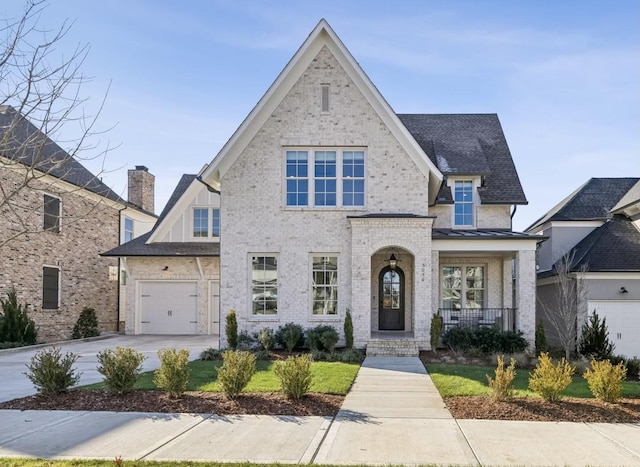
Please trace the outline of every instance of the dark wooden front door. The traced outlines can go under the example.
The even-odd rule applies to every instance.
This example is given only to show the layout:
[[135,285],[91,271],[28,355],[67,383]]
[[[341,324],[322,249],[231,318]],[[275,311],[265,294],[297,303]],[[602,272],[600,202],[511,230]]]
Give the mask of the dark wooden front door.
[[379,278],[379,330],[404,330],[404,315],[405,311],[404,296],[404,274],[402,270],[396,267],[394,271],[388,266],[381,271]]

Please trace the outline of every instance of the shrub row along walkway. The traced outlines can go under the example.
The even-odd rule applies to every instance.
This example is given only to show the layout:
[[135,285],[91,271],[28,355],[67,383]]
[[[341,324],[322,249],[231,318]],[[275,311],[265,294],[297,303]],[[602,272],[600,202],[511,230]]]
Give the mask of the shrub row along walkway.
[[0,411],[0,456],[27,456],[51,458],[113,458],[121,455],[124,459],[240,461],[297,463],[380,464],[539,465],[640,465],[640,425],[453,420],[418,358],[367,357],[348,396],[335,419],[328,417],[256,416],[213,416],[209,415],[42,411]]

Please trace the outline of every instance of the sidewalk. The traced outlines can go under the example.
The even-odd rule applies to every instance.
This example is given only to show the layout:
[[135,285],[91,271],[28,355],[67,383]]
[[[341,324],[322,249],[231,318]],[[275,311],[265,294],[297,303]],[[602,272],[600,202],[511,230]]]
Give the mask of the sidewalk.
[[452,418],[418,358],[401,358],[369,357],[365,361],[348,396],[335,419],[327,417],[255,416],[215,416],[209,415],[42,411],[0,411],[0,457],[15,456],[54,458],[97,458],[112,459],[118,456],[128,459],[237,462],[241,461],[295,463],[373,464],[544,465],[597,465],[640,466],[640,425],[456,420]]

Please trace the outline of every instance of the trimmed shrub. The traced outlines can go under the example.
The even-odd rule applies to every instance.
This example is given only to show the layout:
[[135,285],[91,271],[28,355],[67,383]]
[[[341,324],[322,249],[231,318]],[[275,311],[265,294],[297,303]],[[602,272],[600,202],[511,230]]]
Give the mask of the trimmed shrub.
[[257,350],[253,350],[252,352],[255,356],[257,361],[258,360],[269,360],[271,354],[267,351],[263,349],[259,349]]
[[238,328],[236,315],[234,310],[230,310],[227,315],[225,321],[226,324],[225,329],[226,337],[228,346],[232,349],[236,348],[238,344]]
[[256,370],[255,364],[256,356],[246,351],[231,351],[224,352],[223,357],[223,363],[221,367],[217,369],[217,379],[226,397],[234,400],[247,385]]
[[128,392],[132,390],[142,370],[142,364],[146,358],[143,354],[129,347],[118,347],[114,350],[108,349],[98,352],[97,356],[98,362],[97,371],[103,375],[103,380],[108,389],[115,392],[122,393]]
[[296,348],[302,347],[304,344],[304,334],[301,326],[292,322],[291,322],[279,327],[275,334],[275,340],[277,344],[291,352]]
[[490,397],[496,401],[504,401],[512,399],[514,390],[512,383],[516,375],[515,366],[516,368],[516,360],[512,358],[509,366],[505,369],[504,356],[498,356],[497,366],[495,370],[495,379],[493,379],[488,375],[486,375],[490,389]]
[[244,330],[238,334],[236,350],[250,350],[254,349],[258,347],[256,338],[250,335],[248,331]]
[[359,364],[364,361],[365,355],[360,351],[356,349],[348,349],[340,354],[340,361],[344,363],[355,363]]
[[472,347],[474,339],[473,338],[473,330],[466,327],[455,326],[447,330],[443,336],[442,341],[446,347],[455,352],[462,352],[466,351]]
[[436,312],[432,316],[430,327],[430,340],[431,350],[435,352],[438,346],[444,325],[443,318],[440,313],[440,309]]
[[517,353],[524,352],[528,345],[521,332],[505,331],[495,327],[481,327],[477,328],[459,327],[454,327],[447,330],[442,338],[443,344],[453,351],[470,353],[474,348],[478,354],[505,353]]
[[353,325],[352,316],[349,308],[346,309],[344,325],[343,329],[345,337],[345,345],[347,349],[353,349],[354,340],[353,331]]
[[214,347],[209,347],[201,352],[200,355],[200,360],[204,361],[208,361],[221,360],[222,358],[222,351],[218,349],[212,348]]
[[307,344],[311,350],[319,350],[326,351],[330,353],[333,353],[339,338],[337,331],[331,325],[320,325],[306,330]]
[[627,376],[635,378],[638,378],[640,375],[640,359],[636,358],[631,358],[626,360]]
[[527,348],[528,344],[521,331],[513,332],[515,331],[500,331],[500,345],[498,349],[494,350],[498,352],[513,353],[519,353],[524,352]]
[[538,320],[535,329],[535,347],[536,355],[538,355],[542,352],[547,352],[547,343],[545,329],[542,320]]
[[85,338],[99,336],[100,334],[97,317],[94,309],[89,307],[84,307],[73,329],[72,334],[73,339]]
[[613,403],[617,402],[621,398],[622,386],[622,382],[626,379],[627,369],[622,361],[615,366],[608,360],[599,361],[591,360],[591,369],[587,369],[583,375],[593,395],[598,399],[606,402]]
[[328,361],[329,355],[325,352],[321,350],[315,349],[310,351],[310,356],[311,360],[316,362],[321,361]]
[[154,384],[161,389],[169,393],[170,397],[178,398],[186,391],[188,385],[190,372],[189,363],[189,349],[183,349],[167,348],[158,350],[158,356],[162,366],[154,372]]
[[28,345],[36,343],[37,337],[37,331],[35,323],[28,315],[26,306],[18,303],[16,289],[11,289],[6,292],[7,296],[6,301],[0,298],[0,302],[2,309],[2,315],[0,315],[0,342],[8,342],[24,344]]
[[81,374],[74,369],[73,366],[79,356],[68,351],[63,357],[60,347],[51,347],[38,352],[32,357],[30,364],[26,365],[29,371],[24,373],[27,377],[34,385],[38,392],[45,394],[56,394],[64,392],[71,387],[78,383]]
[[274,334],[272,329],[268,328],[262,328],[257,334],[257,339],[260,344],[264,350],[268,353],[273,347],[275,343],[275,339]]
[[583,325],[579,348],[579,353],[590,359],[601,360],[608,359],[613,355],[614,345],[609,339],[606,323],[606,317],[601,320],[595,310],[589,318],[588,322]]
[[311,370],[311,361],[308,355],[303,355],[299,356],[289,356],[286,360],[276,362],[274,370],[275,374],[281,382],[283,392],[287,398],[296,400],[302,398],[309,390],[312,381]]
[[571,383],[575,368],[570,365],[563,357],[554,365],[547,352],[542,352],[539,357],[537,365],[529,379],[529,388],[540,395],[545,400],[551,402],[555,402],[561,399],[562,394]]

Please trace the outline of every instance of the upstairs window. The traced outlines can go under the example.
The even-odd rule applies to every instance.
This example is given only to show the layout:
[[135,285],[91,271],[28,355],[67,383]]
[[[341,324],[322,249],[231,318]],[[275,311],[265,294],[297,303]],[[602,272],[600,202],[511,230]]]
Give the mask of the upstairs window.
[[322,208],[345,207],[365,207],[365,150],[332,150],[319,149],[317,150],[286,150],[286,188],[285,201],[287,207],[311,207]]
[[59,198],[44,194],[43,202],[44,217],[43,228],[44,230],[56,233],[60,232],[61,203]]
[[124,241],[125,243],[131,241],[134,237],[134,222],[131,218],[125,217],[124,222]]
[[454,225],[462,227],[472,227],[474,224],[474,200],[473,194],[474,189],[472,180],[464,180],[462,181],[455,181],[454,186]]
[[217,208],[193,208],[193,223],[192,236],[195,238],[199,238],[220,237],[220,210]]

